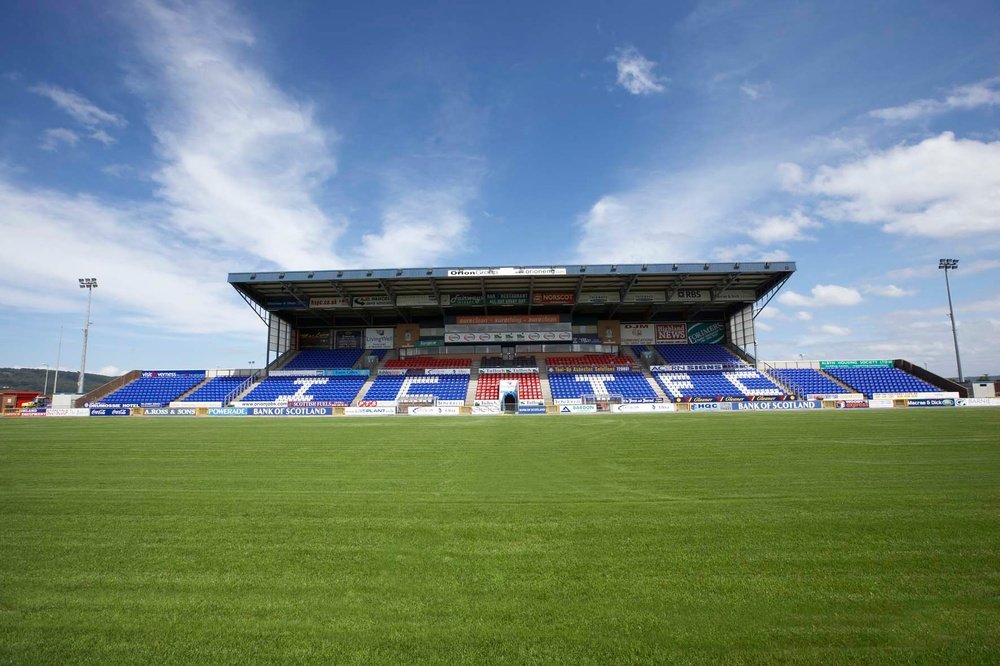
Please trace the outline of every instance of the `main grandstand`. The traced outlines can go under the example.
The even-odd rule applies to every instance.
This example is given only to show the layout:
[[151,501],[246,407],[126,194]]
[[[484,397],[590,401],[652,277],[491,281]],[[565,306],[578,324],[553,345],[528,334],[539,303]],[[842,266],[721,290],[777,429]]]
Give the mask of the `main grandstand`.
[[764,363],[757,358],[755,319],[796,270],[793,262],[579,265],[232,273],[228,281],[267,327],[266,367],[257,370],[193,371],[134,371],[117,383],[83,397],[78,406],[165,408],[288,407],[368,408],[386,414],[418,407],[446,408],[452,413],[542,412],[561,405],[597,410],[619,405],[647,405],[630,411],[655,411],[658,404],[713,402],[769,402],[822,397],[864,400],[886,395],[960,393],[963,388],[900,359],[857,362]]

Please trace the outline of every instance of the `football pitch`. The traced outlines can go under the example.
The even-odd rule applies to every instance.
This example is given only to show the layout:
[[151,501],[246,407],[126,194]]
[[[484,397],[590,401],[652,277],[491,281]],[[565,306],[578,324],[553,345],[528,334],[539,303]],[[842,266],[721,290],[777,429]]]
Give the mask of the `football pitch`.
[[541,417],[317,419],[5,419],[0,422],[0,663],[408,663],[841,662],[998,663],[1000,657],[1000,409],[917,409],[882,412]]

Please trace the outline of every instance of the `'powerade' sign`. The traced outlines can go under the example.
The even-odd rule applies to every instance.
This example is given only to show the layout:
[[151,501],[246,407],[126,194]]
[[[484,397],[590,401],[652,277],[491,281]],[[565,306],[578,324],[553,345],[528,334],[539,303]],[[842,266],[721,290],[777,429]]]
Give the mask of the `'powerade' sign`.
[[247,416],[249,412],[249,409],[244,407],[225,407],[221,408],[209,408],[207,412],[208,416]]
[[820,409],[822,406],[822,401],[813,401],[792,400],[788,401],[768,402],[744,402],[732,403],[734,407],[737,411],[760,411],[783,410]]

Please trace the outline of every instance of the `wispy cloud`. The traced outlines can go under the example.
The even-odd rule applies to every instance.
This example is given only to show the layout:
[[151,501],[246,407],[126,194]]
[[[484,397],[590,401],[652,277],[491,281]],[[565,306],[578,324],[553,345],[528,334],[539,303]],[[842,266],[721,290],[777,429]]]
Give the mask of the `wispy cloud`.
[[151,105],[150,123],[163,164],[153,175],[159,198],[169,206],[169,223],[178,233],[221,251],[250,251],[260,264],[291,268],[342,265],[342,254],[336,250],[346,222],[324,212],[317,202],[321,186],[336,170],[331,148],[335,134],[315,121],[311,104],[295,99],[278,88],[252,60],[253,33],[238,14],[223,4],[201,3],[196,9],[145,1],[131,17],[147,67],[135,75],[134,83]]
[[389,204],[384,211],[380,233],[364,234],[359,254],[366,265],[385,267],[412,267],[420,265],[433,265],[439,258],[455,253],[456,248],[466,246],[470,222],[464,210],[468,200],[467,194],[461,191],[437,191],[423,192],[415,191]]
[[647,95],[666,92],[665,79],[656,75],[655,70],[656,64],[646,58],[630,45],[617,48],[615,53],[609,56],[608,60],[615,63],[617,70],[617,84],[633,95]]
[[121,115],[104,110],[75,91],[46,83],[41,83],[30,88],[30,91],[49,99],[59,108],[87,127],[96,127],[104,125],[118,127],[126,126],[126,121]]
[[966,110],[980,107],[1000,105],[1000,78],[993,78],[980,82],[954,87],[943,97],[939,99],[926,98],[912,101],[903,105],[872,110],[869,115],[883,120],[896,122],[913,120],[942,114],[955,110]]
[[[733,218],[770,183],[773,163],[746,162],[720,165],[652,176],[630,188],[603,196],[578,219],[580,234],[575,259],[584,263],[639,261],[701,261],[714,258],[721,260],[731,251],[762,252],[754,246],[731,247]],[[741,254],[740,260],[749,260],[748,254]]]
[[743,82],[740,87],[740,92],[749,99],[754,101],[758,100],[767,94],[771,90],[771,86],[770,82],[755,83],[749,82]]
[[60,146],[66,145],[72,147],[77,145],[80,139],[79,135],[75,132],[66,128],[51,128],[43,131],[40,139],[39,146],[43,151],[52,152],[58,150]]

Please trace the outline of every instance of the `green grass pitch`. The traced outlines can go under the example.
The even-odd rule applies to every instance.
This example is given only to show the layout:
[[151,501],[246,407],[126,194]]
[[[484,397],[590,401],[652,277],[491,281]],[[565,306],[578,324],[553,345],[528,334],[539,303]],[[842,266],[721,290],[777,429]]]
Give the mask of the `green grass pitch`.
[[931,410],[848,413],[368,419],[6,419],[0,422],[0,662],[6,663],[508,663],[789,662],[1000,663],[1000,409]]

